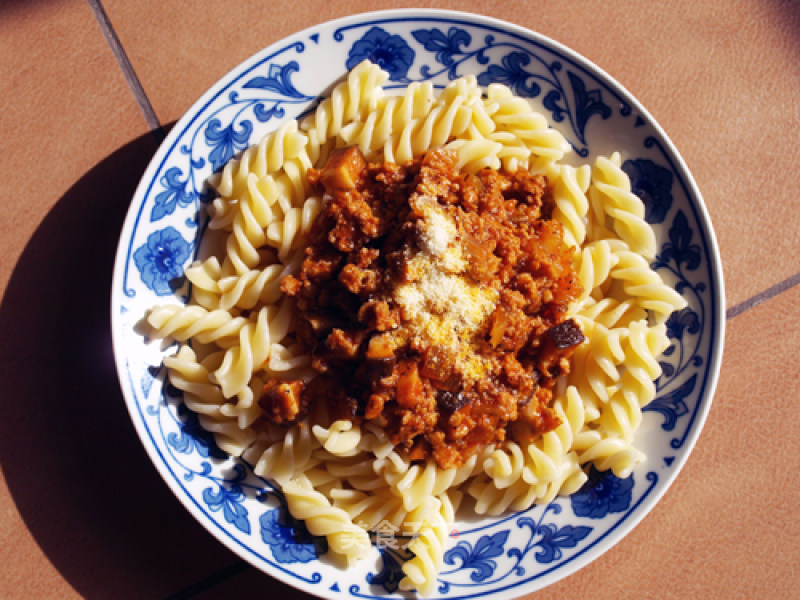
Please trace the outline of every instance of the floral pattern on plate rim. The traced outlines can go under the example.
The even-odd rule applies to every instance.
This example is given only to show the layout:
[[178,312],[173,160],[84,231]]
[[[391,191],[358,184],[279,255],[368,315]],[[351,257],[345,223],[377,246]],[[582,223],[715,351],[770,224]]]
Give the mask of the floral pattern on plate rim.
[[[439,87],[466,73],[475,73],[481,86],[498,81],[535,102],[568,139],[579,157],[591,156],[589,128],[598,121],[613,120],[642,135],[639,150],[628,148],[624,167],[634,190],[646,203],[648,220],[659,231],[660,250],[653,264],[688,301],[688,307],[672,315],[667,324],[671,344],[662,358],[663,375],[656,383],[659,396],[644,410],[659,418],[658,429],[674,433],[665,448],[625,480],[593,471],[587,484],[576,495],[522,512],[455,529],[439,580],[438,593],[450,597],[486,595],[511,588],[520,593],[533,591],[542,577],[569,572],[618,528],[641,517],[640,508],[677,470],[710,400],[705,394],[713,380],[712,342],[718,338],[721,284],[712,270],[713,237],[704,227],[685,175],[660,133],[623,93],[562,48],[493,21],[472,21],[452,16],[377,18],[369,15],[311,29],[284,46],[269,48],[217,86],[207,103],[195,107],[167,138],[168,151],[143,189],[140,206],[132,205],[133,225],[127,245],[122,243],[116,266],[122,274],[114,296],[122,331],[118,335],[130,344],[138,343],[133,328],[141,306],[177,293],[187,298],[181,275],[196,251],[205,226],[198,215],[211,196],[204,180],[232,157],[261,137],[255,131],[311,109],[317,96],[295,80],[310,59],[305,51],[322,45],[341,46],[341,73],[366,58],[380,64],[391,76],[385,88],[402,87],[413,81],[432,80]],[[133,400],[131,413],[158,466],[200,520],[243,556],[313,593],[364,597],[383,596],[396,592],[405,553],[373,537],[377,558],[346,586],[322,573],[326,544],[289,517],[280,491],[252,473],[248,465],[227,459],[165,381],[159,359],[169,348],[125,356],[122,381]]]

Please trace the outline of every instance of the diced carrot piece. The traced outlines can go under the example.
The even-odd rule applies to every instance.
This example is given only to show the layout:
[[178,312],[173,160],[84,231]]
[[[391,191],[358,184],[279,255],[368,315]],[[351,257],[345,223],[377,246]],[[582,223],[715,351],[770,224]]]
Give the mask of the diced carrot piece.
[[356,145],[332,151],[326,165],[321,172],[320,181],[327,191],[347,189],[355,189],[367,165],[363,155]]
[[416,362],[410,361],[404,361],[397,366],[399,375],[396,390],[396,396],[398,404],[402,407],[409,409],[413,407],[423,399],[423,385],[418,372],[418,368]]

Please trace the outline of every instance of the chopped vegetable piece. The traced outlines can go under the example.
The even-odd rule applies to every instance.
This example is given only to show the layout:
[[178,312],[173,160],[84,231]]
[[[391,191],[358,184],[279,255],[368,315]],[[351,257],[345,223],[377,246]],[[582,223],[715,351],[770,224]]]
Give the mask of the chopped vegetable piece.
[[320,175],[320,181],[327,191],[355,189],[367,165],[362,153],[356,145],[332,151],[326,165]]
[[581,343],[585,340],[585,336],[573,318],[565,321],[549,329],[547,333],[554,346],[561,350]]

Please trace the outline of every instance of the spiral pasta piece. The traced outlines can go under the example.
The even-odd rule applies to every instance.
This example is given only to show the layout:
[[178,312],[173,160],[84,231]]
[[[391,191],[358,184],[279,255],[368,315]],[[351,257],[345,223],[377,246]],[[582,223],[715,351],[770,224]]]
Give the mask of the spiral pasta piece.
[[321,198],[313,196],[305,200],[301,207],[293,207],[286,211],[281,219],[277,219],[271,222],[266,231],[266,237],[269,243],[278,249],[278,255],[283,260],[287,260],[292,250],[300,247],[311,228],[313,222],[320,210],[322,203]]
[[[586,221],[589,209],[589,202],[586,196],[590,183],[591,169],[587,164],[579,168],[563,165],[557,169],[557,175],[553,172],[550,177],[556,180],[552,190],[555,207],[553,213],[553,217],[561,222],[564,227],[564,240],[567,246],[575,246],[577,251],[586,238]],[[595,259],[595,255],[590,250],[587,258]],[[583,289],[593,289],[598,286],[594,285],[590,288]]]
[[609,389],[621,379],[620,367],[625,359],[625,353],[622,347],[622,341],[626,334],[626,330],[622,328],[608,329],[599,322],[580,319],[587,340],[572,353],[573,368],[567,378],[569,385],[574,386],[587,403],[591,406],[593,411],[609,400]]
[[246,149],[238,159],[234,159],[228,162],[213,182],[216,189],[221,198],[234,199],[240,198],[248,188],[252,181],[251,175],[259,179],[279,171],[286,161],[297,157],[304,149],[308,140],[306,135],[299,131],[297,120],[288,120],[275,131],[264,136],[259,143]]
[[337,489],[331,491],[332,502],[335,507],[344,510],[355,524],[369,531],[382,524],[391,524],[397,531],[401,531],[408,514],[403,505],[402,499],[391,493],[385,487],[369,493],[355,489]]
[[[198,415],[198,421],[204,429],[214,434],[217,445],[224,451],[237,456],[255,440],[255,434],[249,426],[259,415],[252,410],[252,388],[248,388],[233,404],[223,397],[218,387],[210,383],[210,372],[218,363],[221,357],[219,353],[212,354],[199,362],[194,351],[187,345],[182,345],[176,355],[163,359],[171,384],[183,392],[184,403],[189,410]],[[258,389],[261,382],[255,378],[250,385]]]
[[376,475],[376,470],[375,465],[368,460],[364,460],[358,454],[352,459],[337,457],[337,460],[327,463],[327,468],[334,476],[338,477],[344,481],[353,489],[363,491],[373,491],[385,488],[387,484],[381,477]]
[[651,269],[645,258],[641,255],[629,249],[621,249],[615,252],[619,262],[611,269],[610,277],[621,281],[626,294],[635,299],[644,309],[653,311],[660,319],[664,320],[674,311],[686,307],[686,300],[673,289],[666,285],[658,273]]
[[347,512],[340,508],[333,506],[323,494],[314,489],[307,477],[300,475],[282,484],[282,488],[290,513],[297,518],[304,521],[309,531],[314,535],[325,536],[331,551],[346,558],[348,563],[351,564],[364,557],[371,547],[369,536],[364,529],[353,524]]
[[443,564],[444,554],[452,526],[455,520],[455,512],[460,501],[460,496],[458,492],[444,494],[430,500],[435,500],[431,507],[426,510],[425,515],[417,536],[408,546],[414,557],[403,564],[402,569],[405,576],[400,582],[400,588],[404,590],[415,589],[421,596],[428,596],[434,592],[437,576]]
[[626,370],[623,376],[622,385],[623,394],[637,399],[640,407],[648,404],[656,395],[655,380],[662,374],[662,369],[656,358],[669,346],[669,340],[666,333],[666,327],[663,323],[651,327],[644,321],[630,324],[626,347],[624,348]]
[[218,281],[216,286],[219,294],[217,302],[219,309],[228,311],[233,308],[250,310],[259,304],[274,304],[281,298],[280,282],[282,278],[296,270],[296,265],[286,265],[275,263],[260,269],[253,269],[239,276],[231,276]]
[[320,462],[313,456],[313,452],[319,445],[315,439],[307,422],[298,423],[286,430],[282,439],[276,441],[260,438],[244,453],[243,458],[253,465],[253,472],[257,475],[270,478],[282,485],[292,479],[297,473],[307,471]]
[[291,304],[285,299],[279,307],[272,306],[262,308],[258,313],[255,322],[250,321],[240,328],[239,335],[239,343],[227,350],[221,365],[213,374],[213,380],[221,387],[223,395],[228,398],[240,392],[246,385],[253,374],[269,357],[273,342],[283,339],[290,328],[291,316]]
[[[586,298],[608,281],[611,270],[619,261],[619,257],[612,252],[611,246],[605,239],[583,245],[576,255],[576,270],[584,295],[581,300]],[[572,234],[575,237],[585,236],[585,228]],[[578,217],[577,213],[574,218]]]
[[361,428],[357,425],[353,425],[352,421],[346,420],[338,420],[333,423],[327,428],[320,425],[314,425],[312,429],[314,435],[325,450],[336,456],[353,456],[359,452],[359,445],[361,438]]
[[401,96],[384,96],[378,99],[376,110],[369,113],[366,119],[349,123],[342,128],[337,139],[337,146],[357,145],[368,160],[389,160],[394,162],[394,148],[400,138],[410,139],[412,129],[428,114],[435,101],[433,87],[430,82],[410,84]]
[[[560,427],[562,438],[569,438],[569,445],[571,452],[577,455],[579,464],[583,464],[580,460],[580,454],[596,442],[596,438],[593,432],[584,426],[595,418],[591,411],[592,405],[588,406],[575,387],[570,385],[561,393],[557,396],[553,407],[561,421]],[[565,479],[559,491],[560,494],[568,495],[573,493],[579,489],[587,479],[586,474],[582,470],[573,472],[569,478]]]
[[503,489],[508,487],[517,481],[521,476],[526,462],[524,453],[521,447],[513,441],[509,441],[501,448],[496,449],[484,462],[483,467],[485,472],[492,480],[495,486],[499,489]]
[[644,454],[628,442],[617,436],[607,436],[594,429],[592,433],[595,438],[578,457],[581,464],[592,463],[600,471],[612,471],[615,476],[623,479],[629,477],[633,471],[634,467],[644,459]]
[[190,339],[194,339],[202,343],[215,343],[221,347],[227,347],[239,336],[241,329],[246,325],[247,321],[244,317],[236,317],[224,310],[208,310],[196,305],[181,306],[177,305],[159,305],[152,308],[147,317],[147,321],[151,327],[150,336],[161,339],[173,339],[184,342]]
[[543,115],[533,110],[529,102],[525,99],[514,95],[510,88],[501,84],[491,84],[487,90],[487,111],[491,113],[495,127],[495,131],[508,133],[523,142],[530,152],[530,158],[518,165],[534,173],[545,173],[570,150],[569,144],[562,134],[550,127]]
[[271,347],[268,361],[263,365],[263,369],[266,374],[272,377],[287,378],[294,374],[299,377],[302,372],[310,377],[312,373],[310,369],[311,362],[311,358],[303,347],[298,344],[293,344],[286,346],[275,342]]
[[305,118],[301,124],[301,129],[309,136],[309,145],[316,146],[309,149],[309,157],[314,157],[323,142],[339,135],[343,127],[355,120],[362,120],[367,113],[375,109],[380,98],[383,94],[380,86],[388,78],[388,74],[376,65],[368,61],[364,61],[350,71],[345,81],[335,86],[330,96],[322,101],[311,115]]
[[403,503],[406,510],[412,510],[418,507],[430,496],[439,496],[447,490],[457,486],[471,476],[478,459],[478,455],[474,454],[460,466],[449,469],[440,469],[432,459],[423,465],[415,464],[409,466],[407,470],[397,472],[392,469],[384,469],[383,475],[393,492],[403,498]]
[[655,235],[652,228],[645,220],[645,209],[642,200],[632,192],[629,178],[621,168],[621,159],[619,153],[615,153],[610,157],[600,157],[595,161],[592,179],[592,197],[595,210],[601,210],[611,218],[614,231],[631,248],[645,258],[649,260],[655,257],[656,247]]
[[482,475],[473,479],[467,489],[467,493],[474,499],[474,509],[476,514],[495,516],[511,510],[515,511],[526,510],[545,495],[551,487],[548,482],[532,485],[522,479],[516,481],[506,488],[498,488],[490,477]]
[[[191,409],[198,415],[218,416],[221,407],[226,400],[222,394],[220,389],[210,381],[209,359],[203,362],[198,361],[197,355],[189,345],[182,345],[174,356],[164,357],[164,365],[168,371],[170,382],[173,386],[184,392],[184,402],[191,402]],[[216,357],[211,356],[210,361],[213,366]]]
[[645,320],[649,319],[647,311],[634,300],[628,299],[621,302],[613,298],[606,297],[596,302],[593,298],[581,303],[580,307],[576,314],[576,318],[583,324],[590,323],[586,326],[591,328],[593,323],[599,324],[608,329],[617,328],[626,329],[632,322]]

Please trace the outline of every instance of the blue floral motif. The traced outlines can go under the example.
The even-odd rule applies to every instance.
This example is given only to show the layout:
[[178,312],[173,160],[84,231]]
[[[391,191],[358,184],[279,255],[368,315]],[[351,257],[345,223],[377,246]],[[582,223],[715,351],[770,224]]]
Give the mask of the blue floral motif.
[[177,410],[178,416],[184,419],[180,424],[178,433],[170,433],[167,437],[167,441],[177,452],[189,455],[196,451],[201,457],[208,458],[224,459],[228,455],[218,447],[212,434],[200,424],[197,414],[188,410],[184,404],[180,404]]
[[483,73],[478,76],[478,83],[483,86],[487,86],[492,83],[499,83],[507,85],[518,95],[526,97],[537,97],[541,92],[541,88],[536,82],[532,80],[533,76],[523,68],[530,64],[531,58],[527,53],[519,52],[512,52],[502,58],[502,66],[492,65]]
[[[486,65],[495,60],[490,52],[504,47],[510,50],[500,58],[500,64],[493,64],[477,76],[481,85],[497,82],[506,84],[518,94],[527,97],[538,97],[546,86],[551,88],[543,100],[544,107],[551,111],[554,121],[560,122],[567,118],[580,144],[572,144],[580,156],[588,156],[585,133],[588,122],[596,114],[607,120],[614,112],[606,102],[600,89],[588,89],[584,80],[574,72],[568,71],[562,76],[563,66],[559,60],[548,63],[540,55],[521,45],[508,41],[498,42],[492,34],[484,36],[483,43],[471,48],[473,38],[467,29],[452,26],[445,32],[438,28],[412,30],[411,34],[443,69],[435,71],[427,64],[421,65],[419,70],[422,81],[432,79],[445,72],[450,80],[459,77],[459,67],[473,59],[478,65]],[[399,35],[392,36],[379,27],[374,26],[351,47],[346,65],[349,70],[365,59],[370,59],[389,71],[391,81],[410,83],[408,72],[416,54]],[[547,74],[524,68],[536,60],[546,68]],[[631,114],[631,107],[620,99],[620,113],[626,116]]]
[[[412,35],[428,52],[435,52],[435,59],[443,65],[450,67],[456,67],[456,62],[453,55],[462,53],[461,46],[468,46],[471,42],[471,37],[467,31],[456,27],[451,27],[446,34],[442,33],[439,29],[419,30],[412,31]],[[457,75],[454,68],[449,73],[450,79],[455,79]]]
[[238,529],[246,534],[250,534],[250,525],[248,517],[248,512],[244,505],[246,497],[241,488],[238,484],[230,484],[230,488],[220,484],[216,493],[212,488],[208,488],[203,491],[202,496],[204,501],[212,511],[216,512],[221,510],[226,521],[232,524]]
[[182,171],[176,167],[170,167],[160,179],[161,185],[165,187],[165,190],[156,195],[150,218],[152,222],[160,219],[167,215],[172,214],[178,206],[183,207],[189,206],[192,202],[194,198],[194,194],[185,190],[189,179],[181,180]]
[[[586,144],[585,129],[591,116],[598,114],[604,119],[608,119],[612,114],[611,108],[603,102],[602,94],[599,89],[588,90],[582,78],[568,71],[567,76],[572,89],[574,105],[571,112],[567,104],[562,104],[565,100],[562,89],[558,87],[550,91],[543,100],[544,107],[551,111],[554,121],[559,122],[563,121],[565,113],[570,117],[572,127],[582,144]],[[559,63],[556,70],[560,70]]]
[[693,309],[686,307],[671,314],[666,323],[666,329],[668,337],[674,339],[681,339],[685,333],[694,334],[699,333],[701,326],[697,313]]
[[225,164],[239,151],[245,149],[248,145],[253,126],[251,122],[246,120],[241,122],[240,130],[236,131],[234,122],[223,128],[218,118],[210,120],[204,134],[207,142],[213,149],[209,155],[209,159],[215,171]]
[[588,480],[579,491],[572,495],[571,502],[574,513],[578,516],[596,519],[601,519],[612,513],[623,512],[629,508],[631,501],[634,484],[633,475],[621,480],[610,472],[600,472],[592,467]]
[[313,98],[300,93],[291,80],[291,75],[299,70],[299,63],[293,60],[282,66],[277,64],[270,64],[267,76],[258,76],[246,82],[242,87],[249,89],[259,89],[274,92],[283,97],[278,100],[273,100],[271,105],[267,107],[267,102],[258,101],[253,107],[254,116],[261,122],[266,122],[273,118],[281,118],[285,116],[285,111],[281,104],[288,102],[293,103],[311,100]]
[[145,244],[139,247],[133,254],[134,261],[144,284],[160,296],[170,295],[182,285],[183,269],[183,264],[189,258],[191,251],[191,246],[174,227],[168,226],[149,235]]
[[414,60],[415,53],[400,35],[391,35],[380,27],[374,26],[358,41],[351,47],[346,64],[348,70],[352,69],[366,58],[388,72],[390,81],[404,81]]
[[[696,296],[697,302],[673,313],[667,320],[666,327],[668,337],[674,341],[664,352],[659,363],[663,373],[656,382],[657,397],[645,407],[644,411],[660,413],[664,418],[662,429],[668,431],[675,429],[679,418],[691,412],[685,400],[694,393],[698,373],[693,373],[675,387],[671,386],[690,367],[700,367],[705,360],[698,352],[703,332],[705,306],[701,294],[705,289],[705,284],[701,282],[692,285],[683,270],[695,270],[702,264],[701,246],[692,243],[693,232],[683,211],[679,209],[669,230],[669,241],[665,243],[651,267],[670,271],[677,279],[675,290],[682,294],[688,292]],[[685,441],[685,437],[671,440],[671,447],[679,448]]]
[[591,528],[584,526],[575,526],[567,525],[558,529],[554,524],[547,524],[539,527],[539,531],[543,536],[537,544],[541,549],[534,555],[537,561],[542,564],[546,564],[561,559],[563,555],[563,548],[575,548],[578,543],[591,532]]
[[303,523],[292,518],[286,509],[282,506],[269,510],[259,518],[261,538],[271,549],[276,561],[285,564],[301,562],[306,563],[327,552],[327,545],[324,537],[315,537],[310,534]]
[[254,114],[259,121],[265,122],[273,118],[277,118],[279,119],[285,116],[285,110],[280,105],[280,103],[275,103],[268,108],[262,103],[258,103],[253,107]]
[[[696,311],[689,307],[686,307],[671,314],[666,323],[666,331],[669,338],[677,341],[672,344],[663,352],[663,356],[669,357],[674,354],[677,347],[683,350],[684,336],[685,333],[692,335],[698,334],[701,330],[701,320]],[[676,369],[673,365],[665,361],[659,361],[662,368],[663,377],[671,378],[675,375]],[[690,358],[690,362],[698,366],[703,363],[701,358],[695,356]]]
[[[558,504],[549,504],[545,510],[538,523],[529,517],[521,517],[516,523],[521,527],[528,527],[532,533],[531,539],[523,550],[512,549],[507,552],[510,557],[516,557],[521,562],[523,557],[534,548],[540,548],[534,555],[537,562],[541,564],[549,563],[562,558],[564,548],[573,548],[591,532],[593,528],[586,526],[576,526],[566,525],[560,528],[552,523],[543,523],[544,518],[548,511],[552,510],[556,514],[562,510]],[[518,566],[517,573],[521,574],[525,570]],[[542,536],[534,542],[538,536]]]
[[681,265],[685,263],[687,269],[692,270],[697,269],[701,262],[701,252],[699,246],[691,243],[693,233],[689,225],[688,220],[682,210],[678,210],[672,226],[669,230],[669,241],[663,245],[662,251],[653,267],[667,266],[670,261],[675,261],[679,269]]
[[568,71],[567,75],[573,90],[575,105],[575,112],[577,116],[577,130],[580,134],[581,141],[585,143],[584,132],[589,119],[593,114],[599,114],[604,120],[609,118],[612,114],[611,108],[602,101],[602,94],[599,89],[587,90],[586,86],[583,79],[574,73]]
[[[670,431],[674,429],[677,423],[678,418],[688,413],[689,411],[684,399],[693,392],[696,382],[697,374],[695,373],[688,379],[676,388],[668,392],[660,394],[643,409],[644,411],[657,412],[661,414],[664,418],[664,422],[661,427],[666,431]],[[666,366],[672,371],[672,366],[662,364],[662,368]]]
[[475,545],[474,550],[469,542],[461,541],[454,547],[447,551],[444,556],[444,563],[454,565],[457,558],[462,563],[461,568],[474,570],[469,577],[474,581],[479,582],[484,581],[493,574],[497,566],[496,562],[492,559],[501,556],[504,550],[504,545],[509,537],[509,530],[502,530],[490,536],[482,536]]
[[275,64],[270,64],[267,77],[260,76],[247,81],[243,86],[244,88],[269,90],[290,98],[305,99],[306,97],[295,88],[291,81],[291,75],[299,70],[299,64],[295,61],[291,61],[283,66]]
[[673,176],[672,171],[648,159],[636,159],[625,161],[621,168],[630,178],[632,191],[645,203],[645,220],[651,224],[659,224],[663,222],[673,202],[672,190]]

